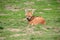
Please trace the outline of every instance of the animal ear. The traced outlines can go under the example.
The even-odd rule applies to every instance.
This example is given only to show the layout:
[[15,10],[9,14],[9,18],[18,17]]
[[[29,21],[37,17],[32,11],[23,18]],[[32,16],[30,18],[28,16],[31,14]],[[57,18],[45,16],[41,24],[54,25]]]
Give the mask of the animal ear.
[[33,14],[32,10],[30,9],[25,9],[25,13],[28,13]]
[[32,15],[36,9],[25,9],[25,13],[30,12],[31,12]]
[[32,14],[33,14],[36,9],[32,9]]

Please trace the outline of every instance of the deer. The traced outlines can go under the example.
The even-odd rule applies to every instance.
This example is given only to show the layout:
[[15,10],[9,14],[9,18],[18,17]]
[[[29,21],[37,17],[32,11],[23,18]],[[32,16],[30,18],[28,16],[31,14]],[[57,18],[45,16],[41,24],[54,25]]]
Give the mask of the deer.
[[[30,25],[34,25],[41,24],[46,24],[46,23],[45,19],[41,16],[33,16],[33,11],[34,13],[35,9],[25,9],[25,15],[27,20]],[[31,10],[32,10],[32,11],[31,12]]]

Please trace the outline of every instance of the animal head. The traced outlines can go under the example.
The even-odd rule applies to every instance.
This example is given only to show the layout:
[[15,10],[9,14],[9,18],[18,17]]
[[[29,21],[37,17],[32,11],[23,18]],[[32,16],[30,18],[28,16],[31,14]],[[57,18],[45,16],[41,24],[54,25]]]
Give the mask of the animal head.
[[35,9],[25,9],[25,15],[28,21],[30,21],[33,16],[33,13]]
[[35,9],[25,9],[25,16],[28,17],[32,17],[33,15],[33,11],[34,13]]
[[28,11],[25,15],[28,21],[30,21],[32,16],[33,16],[31,11]]
[[34,14],[30,11],[29,11],[25,13],[26,17],[32,17],[33,15],[31,14]]

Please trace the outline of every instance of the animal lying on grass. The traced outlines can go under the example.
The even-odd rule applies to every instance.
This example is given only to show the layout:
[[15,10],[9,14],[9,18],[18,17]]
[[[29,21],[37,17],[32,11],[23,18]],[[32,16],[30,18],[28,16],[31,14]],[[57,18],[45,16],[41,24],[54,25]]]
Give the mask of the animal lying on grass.
[[25,13],[27,19],[29,23],[29,24],[33,25],[42,24],[46,24],[46,22],[44,18],[40,16],[38,17],[31,15],[34,14],[30,11],[29,11]]

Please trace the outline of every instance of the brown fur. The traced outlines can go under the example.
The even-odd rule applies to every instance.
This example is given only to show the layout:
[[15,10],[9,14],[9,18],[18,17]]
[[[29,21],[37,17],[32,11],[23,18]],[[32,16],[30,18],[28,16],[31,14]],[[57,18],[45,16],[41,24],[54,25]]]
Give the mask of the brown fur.
[[29,24],[33,25],[40,24],[45,24],[46,23],[44,18],[42,17],[38,17],[32,16],[32,13],[31,12],[27,12],[26,15],[27,19],[29,23]]

